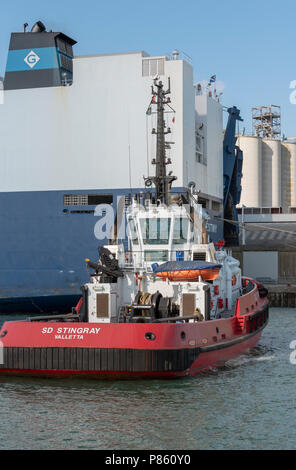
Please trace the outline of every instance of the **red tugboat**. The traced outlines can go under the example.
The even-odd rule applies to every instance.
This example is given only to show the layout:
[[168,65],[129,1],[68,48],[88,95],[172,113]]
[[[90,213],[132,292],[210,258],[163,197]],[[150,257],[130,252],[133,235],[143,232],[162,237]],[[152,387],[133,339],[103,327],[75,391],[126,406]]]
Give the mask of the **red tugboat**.
[[[67,315],[53,315],[29,318],[25,321],[6,321],[0,330],[0,373],[7,375],[38,376],[73,376],[103,378],[173,378],[196,374],[224,364],[228,360],[255,346],[259,340],[268,320],[267,289],[250,278],[242,278],[239,264],[221,245],[205,242],[206,232],[206,219],[193,185],[185,195],[171,194],[171,185],[176,178],[165,172],[167,164],[165,134],[169,133],[164,124],[164,107],[169,101],[170,88],[164,91],[162,82],[154,78],[151,104],[157,104],[157,129],[156,176],[145,178],[147,191],[142,199],[138,195],[124,211],[128,235],[128,250],[117,240],[112,244],[100,248],[98,264],[87,260],[88,267],[93,270],[89,282],[82,287],[82,296],[77,306]],[[155,197],[148,191],[153,183],[155,187]]]

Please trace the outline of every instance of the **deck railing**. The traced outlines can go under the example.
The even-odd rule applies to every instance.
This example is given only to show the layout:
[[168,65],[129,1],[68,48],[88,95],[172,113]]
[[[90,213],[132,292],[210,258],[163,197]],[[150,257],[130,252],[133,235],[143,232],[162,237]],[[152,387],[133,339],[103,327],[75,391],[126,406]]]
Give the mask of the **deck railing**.
[[155,251],[151,250],[137,251],[125,251],[124,255],[124,261],[125,267],[149,268],[151,265],[151,263],[163,263],[169,261],[175,261],[192,260],[192,250],[170,250],[172,251],[157,249]]

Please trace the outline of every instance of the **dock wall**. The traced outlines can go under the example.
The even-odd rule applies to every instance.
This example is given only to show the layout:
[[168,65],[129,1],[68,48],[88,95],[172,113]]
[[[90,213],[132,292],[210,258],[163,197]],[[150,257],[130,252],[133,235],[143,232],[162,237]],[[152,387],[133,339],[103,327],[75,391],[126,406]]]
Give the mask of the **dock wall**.
[[[239,260],[242,270],[243,275],[253,277],[260,282],[262,282],[268,290],[268,296],[271,307],[283,307],[296,308],[296,250],[287,248],[268,248],[261,246],[249,246],[232,247],[232,256]],[[268,262],[265,262],[265,275],[262,275],[262,260],[268,259]],[[251,268],[249,261],[251,257],[255,260]],[[256,273],[261,273],[257,277]]]

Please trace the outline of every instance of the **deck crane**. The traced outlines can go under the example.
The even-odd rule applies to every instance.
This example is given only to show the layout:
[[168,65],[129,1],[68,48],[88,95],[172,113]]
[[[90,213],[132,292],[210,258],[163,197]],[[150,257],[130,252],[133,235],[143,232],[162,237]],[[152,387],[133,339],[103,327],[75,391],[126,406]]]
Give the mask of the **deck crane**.
[[[236,144],[237,139],[236,134],[236,122],[243,120],[240,115],[240,110],[234,106],[227,109],[228,114],[229,114],[223,142],[223,171],[224,185],[223,208],[223,218],[229,220],[236,222],[238,221],[236,206],[240,202],[241,192],[242,165],[243,161],[243,153],[239,147]],[[226,246],[239,246],[239,224],[235,223],[231,223],[224,220],[224,238]]]

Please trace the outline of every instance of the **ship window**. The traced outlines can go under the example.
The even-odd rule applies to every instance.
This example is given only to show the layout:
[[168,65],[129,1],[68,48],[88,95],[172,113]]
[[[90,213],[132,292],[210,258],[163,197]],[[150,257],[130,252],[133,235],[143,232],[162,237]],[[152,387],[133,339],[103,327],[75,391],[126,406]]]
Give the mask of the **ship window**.
[[57,38],[56,43],[59,50],[60,51],[64,53],[67,53],[66,43],[59,38]]
[[145,251],[144,253],[144,257],[145,261],[152,262],[164,262],[168,260],[168,251],[166,250],[153,250],[149,251]]
[[71,59],[65,55],[64,55],[60,53],[59,55],[60,59],[60,63],[62,68],[72,73],[73,72],[73,68],[72,59]]
[[170,229],[171,223],[171,219],[165,218],[144,218],[140,220],[140,226],[144,245],[168,244],[169,240]]
[[213,201],[212,202],[212,210],[218,212],[221,210],[221,204],[219,202]]
[[132,240],[133,244],[137,245],[139,244],[137,232],[136,227],[134,220],[130,218],[128,221],[128,225],[130,233],[130,236]]
[[176,244],[183,244],[187,242],[188,224],[188,219],[184,218],[176,218],[174,222],[173,239],[173,243]]
[[61,52],[69,56],[69,57],[73,57],[73,49],[71,44],[62,40],[61,38],[57,38],[56,41],[56,45],[60,53]]
[[194,224],[191,220],[190,222],[190,241],[193,242],[194,240]]
[[204,209],[208,209],[209,203],[209,201],[207,199],[200,197],[198,199],[199,204],[201,204]]
[[209,223],[207,225],[208,231],[213,233],[217,233],[217,224],[213,224]]
[[73,56],[73,49],[71,44],[67,43],[66,44],[66,51],[67,55],[71,56],[72,58]]
[[206,261],[206,252],[194,252],[193,255],[193,260]]
[[202,164],[207,165],[206,155],[204,149],[204,145],[203,136],[198,133],[200,132],[196,130],[195,137],[195,148],[196,160],[197,162]]

